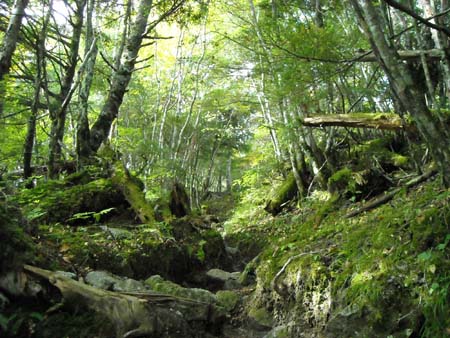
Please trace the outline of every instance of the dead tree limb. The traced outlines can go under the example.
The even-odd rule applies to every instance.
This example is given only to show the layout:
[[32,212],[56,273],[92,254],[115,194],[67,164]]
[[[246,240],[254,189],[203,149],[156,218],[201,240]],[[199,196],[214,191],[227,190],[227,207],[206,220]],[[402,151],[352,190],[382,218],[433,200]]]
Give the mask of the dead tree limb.
[[[434,60],[439,61],[445,57],[445,52],[440,49],[430,49],[428,50],[399,50],[398,53],[401,60],[420,60],[421,55],[424,55],[427,60]],[[376,55],[372,52],[365,53],[352,59],[359,62],[377,62]]]
[[194,321],[210,322],[214,325],[221,320],[221,313],[214,304],[150,291],[137,293],[123,293],[99,289],[81,282],[73,280],[61,274],[29,265],[24,265],[25,272],[46,280],[60,291],[65,305],[74,305],[87,308],[105,317],[115,326],[116,337],[138,337],[145,336],[158,337],[167,332],[176,332],[183,336],[190,336],[188,323]]
[[368,128],[384,130],[414,130],[414,126],[412,124],[406,123],[398,115],[391,113],[357,113],[355,114],[343,114],[321,115],[305,117],[301,123],[305,126],[312,127],[334,126],[358,128]]

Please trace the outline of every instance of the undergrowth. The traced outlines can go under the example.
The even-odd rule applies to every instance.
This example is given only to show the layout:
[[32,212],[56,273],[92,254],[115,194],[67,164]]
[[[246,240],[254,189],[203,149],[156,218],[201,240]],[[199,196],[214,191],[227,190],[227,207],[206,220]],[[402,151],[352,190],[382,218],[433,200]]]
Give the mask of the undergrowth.
[[[441,188],[435,180],[408,192],[403,191],[390,202],[362,215],[352,218],[345,218],[347,210],[339,207],[338,199],[331,196],[328,204],[316,195],[302,202],[299,210],[274,219],[266,217],[268,221],[259,223],[261,234],[266,230],[272,234],[268,242],[272,243],[262,254],[262,263],[258,270],[259,283],[263,289],[273,288],[280,280],[298,289],[303,282],[303,292],[326,292],[325,288],[331,285],[332,308],[329,315],[343,314],[366,318],[367,322],[376,332],[383,333],[389,328],[417,334],[423,337],[443,337],[449,333],[450,323],[450,304],[448,291],[450,286],[450,191]],[[273,231],[273,227],[285,230]],[[312,307],[313,300],[306,301]]]

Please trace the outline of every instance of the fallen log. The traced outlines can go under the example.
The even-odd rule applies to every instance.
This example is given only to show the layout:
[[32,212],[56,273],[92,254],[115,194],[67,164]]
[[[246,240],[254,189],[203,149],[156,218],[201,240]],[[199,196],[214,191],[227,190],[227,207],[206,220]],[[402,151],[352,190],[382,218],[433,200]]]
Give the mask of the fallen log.
[[403,187],[396,188],[389,192],[387,192],[375,198],[361,207],[346,214],[345,218],[350,218],[358,215],[362,213],[373,209],[388,202],[394,198],[396,194],[398,194],[404,188],[408,189],[432,177],[437,174],[437,171],[434,167],[423,174],[414,178],[406,183]]
[[[63,297],[64,305],[71,306],[84,307],[93,311],[106,318],[115,328],[115,337],[140,337],[145,336],[158,337],[170,332],[176,333],[183,337],[192,337],[191,330],[188,324],[190,320],[216,323],[220,320],[221,312],[216,310],[213,304],[151,291],[147,292],[116,292],[100,289],[69,278],[60,273],[46,270],[25,264],[24,271],[47,281],[58,289]],[[201,315],[192,316],[193,311]]]
[[305,117],[301,123],[305,126],[312,127],[334,126],[358,128],[368,128],[384,130],[392,130],[396,131],[401,130],[414,130],[414,125],[404,122],[399,115],[391,113],[357,113],[355,114],[343,114],[321,115]]

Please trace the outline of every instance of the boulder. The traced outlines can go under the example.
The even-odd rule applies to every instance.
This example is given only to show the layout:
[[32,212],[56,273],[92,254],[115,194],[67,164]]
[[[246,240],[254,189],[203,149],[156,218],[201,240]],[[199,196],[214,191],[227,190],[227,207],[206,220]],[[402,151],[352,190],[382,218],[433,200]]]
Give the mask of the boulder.
[[219,269],[210,269],[206,274],[207,278],[214,283],[216,283],[220,284],[222,288],[226,290],[230,290],[237,289],[242,287],[241,283],[239,281],[240,276],[240,272],[232,272],[232,273]]
[[181,297],[211,304],[216,303],[216,296],[210,291],[198,288],[185,288],[173,282],[165,280],[159,275],[155,275],[148,278],[144,283],[152,289],[150,290],[156,291],[170,295]]
[[133,279],[128,278],[124,278],[117,276],[105,271],[91,271],[86,275],[85,279],[86,283],[99,289],[115,291],[122,292],[129,292],[144,291],[147,289],[143,283]]
[[216,296],[218,304],[218,305],[225,309],[226,312],[230,312],[234,310],[239,302],[240,298],[241,298],[239,294],[236,292],[228,290],[221,290],[216,293]]
[[115,277],[111,274],[105,271],[91,271],[86,275],[85,280],[86,283],[97,288],[105,290],[112,290],[114,284],[119,281],[119,278]]

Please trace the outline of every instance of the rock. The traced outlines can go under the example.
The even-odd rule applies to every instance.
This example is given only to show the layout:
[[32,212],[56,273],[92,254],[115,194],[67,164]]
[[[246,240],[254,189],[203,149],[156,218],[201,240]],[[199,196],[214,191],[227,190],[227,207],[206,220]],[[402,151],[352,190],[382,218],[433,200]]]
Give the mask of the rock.
[[164,280],[160,275],[155,275],[148,278],[144,283],[149,286],[152,290],[167,294],[190,299],[212,304],[217,302],[216,296],[210,291],[198,288],[185,288],[173,282]]
[[122,278],[105,271],[91,271],[86,275],[85,279],[86,283],[97,288],[107,290],[122,292],[127,292],[144,291],[148,288],[143,283],[133,279],[127,278]]
[[227,290],[221,290],[216,293],[217,302],[219,306],[223,307],[226,311],[226,312],[230,312],[234,310],[239,302],[240,298],[239,294],[235,292]]
[[147,290],[147,289],[143,283],[133,279],[127,278],[123,280],[120,280],[113,285],[113,291],[124,292],[130,292],[143,291]]
[[97,288],[107,290],[112,290],[114,284],[120,281],[120,279],[105,271],[91,271],[86,275],[85,279],[86,283]]
[[270,313],[264,308],[258,308],[256,309],[251,309],[248,314],[248,321],[249,327],[255,330],[262,331],[268,330],[272,329],[273,323],[273,319]]
[[175,310],[183,314],[183,318],[188,322],[197,321],[203,322],[220,323],[225,315],[224,310],[216,306],[217,300],[214,294],[207,290],[195,288],[185,288],[173,282],[164,280],[160,275],[154,275],[146,280],[145,283],[147,285],[154,291],[169,295],[182,301],[169,303],[173,308]]
[[239,281],[240,276],[240,272],[235,272],[231,273],[220,269],[210,269],[206,274],[206,275],[211,281],[222,284],[222,288],[226,290],[231,290],[240,288],[242,286]]

